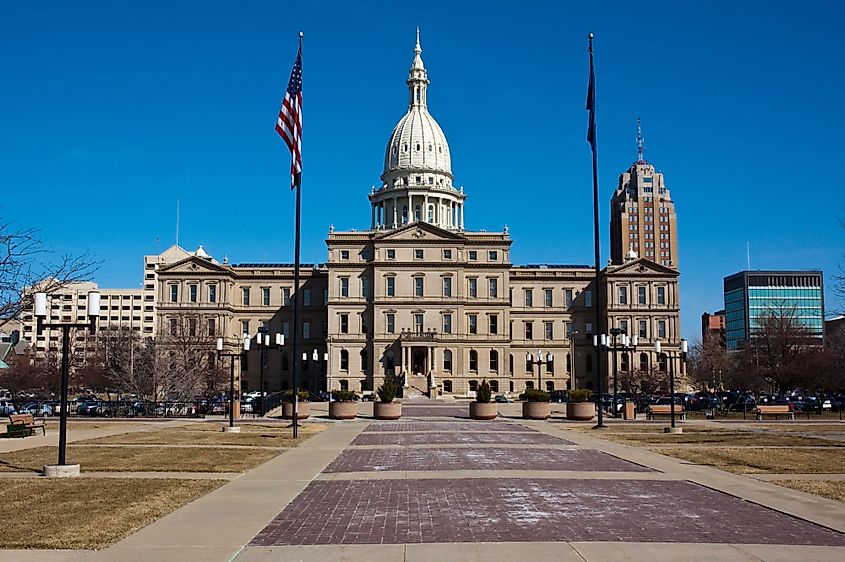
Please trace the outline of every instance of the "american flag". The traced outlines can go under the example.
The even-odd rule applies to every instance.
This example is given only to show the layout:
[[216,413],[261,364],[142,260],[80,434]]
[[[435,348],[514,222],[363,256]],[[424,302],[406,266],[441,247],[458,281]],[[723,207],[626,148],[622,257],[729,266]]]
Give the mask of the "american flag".
[[300,45],[295,63],[293,67],[284,99],[281,106],[275,128],[287,145],[291,152],[291,189],[301,184],[302,160],[301,148],[302,144],[302,68],[301,47]]
[[586,108],[589,113],[587,136],[587,140],[590,144],[594,154],[596,150],[596,95],[595,78],[592,43],[592,34],[590,34],[589,45],[590,70],[586,103]]

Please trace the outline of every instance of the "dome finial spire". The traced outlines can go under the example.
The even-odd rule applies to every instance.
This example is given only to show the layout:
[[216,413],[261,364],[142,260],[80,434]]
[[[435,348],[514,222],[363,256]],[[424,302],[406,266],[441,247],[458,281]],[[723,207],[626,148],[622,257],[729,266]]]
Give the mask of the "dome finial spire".
[[422,50],[420,45],[419,32],[419,26],[416,27],[416,40],[414,52],[414,57],[407,82],[410,92],[409,107],[419,106],[424,108],[426,105],[426,88],[429,82],[427,78],[427,73],[421,57]]
[[415,53],[419,55],[422,51],[420,44],[420,29],[418,25],[416,28],[416,40]]

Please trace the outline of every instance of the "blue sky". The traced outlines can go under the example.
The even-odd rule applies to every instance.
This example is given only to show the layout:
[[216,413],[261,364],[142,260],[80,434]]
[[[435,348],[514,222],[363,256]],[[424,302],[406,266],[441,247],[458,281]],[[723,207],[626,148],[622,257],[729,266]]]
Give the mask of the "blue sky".
[[429,106],[450,141],[456,183],[467,191],[466,223],[470,229],[511,229],[514,263],[592,263],[592,199],[590,153],[585,138],[586,34],[596,33],[599,164],[603,257],[608,254],[608,202],[619,175],[636,159],[635,122],[642,117],[648,160],[664,173],[678,212],[683,336],[697,338],[700,313],[722,308],[722,277],[746,267],[746,242],[750,243],[752,268],[819,268],[825,271],[828,312],[845,307],[831,289],[845,252],[842,168],[845,37],[838,28],[844,14],[838,3],[734,2],[429,2],[405,5],[392,2],[25,2],[6,5],[0,26],[2,134],[0,138],[0,217],[42,229],[43,240],[58,253],[89,252],[104,262],[95,279],[104,287],[140,286],[143,255],[163,250],[174,242],[176,199],[181,201],[180,243],[191,250],[201,243],[213,256],[238,261],[293,261],[293,196],[287,188],[289,155],[272,127],[295,54],[298,31],[304,30],[304,106],[303,261],[323,261],[326,256],[324,240],[330,224],[340,229],[369,227],[368,192],[380,175],[387,136],[406,109],[406,74],[412,58],[415,25],[422,27],[423,57],[430,75]]

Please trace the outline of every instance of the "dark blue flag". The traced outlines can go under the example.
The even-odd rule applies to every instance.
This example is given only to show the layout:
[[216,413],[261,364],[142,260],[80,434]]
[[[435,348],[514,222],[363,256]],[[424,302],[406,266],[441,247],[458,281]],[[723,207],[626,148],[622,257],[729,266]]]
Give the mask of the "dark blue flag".
[[595,76],[593,59],[592,40],[592,34],[590,34],[589,43],[590,71],[586,104],[586,108],[589,112],[588,128],[587,133],[587,140],[590,144],[594,154],[596,150],[596,125],[595,118],[596,108],[595,99],[596,95],[595,88]]

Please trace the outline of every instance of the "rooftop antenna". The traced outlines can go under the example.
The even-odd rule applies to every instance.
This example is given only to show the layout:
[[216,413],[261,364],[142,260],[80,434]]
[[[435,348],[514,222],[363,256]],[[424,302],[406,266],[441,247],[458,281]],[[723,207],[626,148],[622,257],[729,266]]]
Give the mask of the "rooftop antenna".
[[750,243],[746,241],[747,261],[747,270],[751,270],[750,248]]
[[638,159],[638,163],[644,163],[643,154],[643,138],[641,128],[641,121],[639,117],[637,119],[637,137]]
[[179,223],[180,205],[180,201],[177,197],[176,206],[176,228],[175,235],[176,233],[175,240],[176,246],[180,245],[179,244]]

